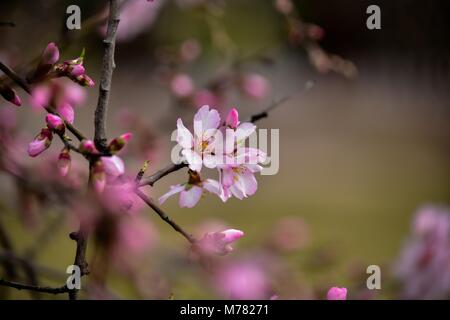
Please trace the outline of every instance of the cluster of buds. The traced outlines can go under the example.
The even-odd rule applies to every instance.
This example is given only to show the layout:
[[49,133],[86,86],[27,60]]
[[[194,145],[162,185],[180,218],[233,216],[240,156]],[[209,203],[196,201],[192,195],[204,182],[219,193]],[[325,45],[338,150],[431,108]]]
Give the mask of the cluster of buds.
[[113,139],[108,146],[108,155],[102,156],[96,147],[95,144],[92,140],[82,140],[79,146],[79,151],[88,156],[97,156],[92,168],[92,181],[95,189],[98,193],[102,193],[108,180],[113,180],[123,175],[125,171],[125,168],[123,160],[115,154],[121,150],[131,138],[132,134],[130,133],[126,133]]
[[84,51],[79,58],[62,62],[58,62],[60,55],[58,47],[53,43],[49,43],[43,53],[38,66],[32,75],[28,80],[30,83],[34,83],[51,78],[66,77],[82,86],[87,86],[91,87],[94,86],[94,82],[90,77],[85,74],[85,69],[83,65],[84,55]]

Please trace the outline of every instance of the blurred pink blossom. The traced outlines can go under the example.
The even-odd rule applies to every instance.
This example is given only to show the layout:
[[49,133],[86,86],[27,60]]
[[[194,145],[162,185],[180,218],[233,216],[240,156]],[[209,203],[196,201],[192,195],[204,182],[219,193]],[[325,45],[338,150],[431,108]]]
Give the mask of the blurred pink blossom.
[[101,161],[102,161],[104,167],[104,171],[108,177],[113,178],[115,178],[124,174],[125,170],[124,162],[123,161],[120,157],[113,155],[114,156],[106,157],[108,156],[101,157]]
[[259,74],[254,73],[250,74],[244,76],[242,80],[242,91],[248,96],[253,99],[260,100],[266,98],[269,93],[270,89],[270,85],[267,79],[263,76]]
[[244,232],[239,230],[233,229],[227,229],[222,231],[216,232],[207,232],[199,242],[199,245],[202,250],[207,253],[214,254],[225,255],[233,251],[231,244],[235,242],[239,239],[244,236]]
[[223,267],[216,273],[214,283],[219,292],[226,298],[242,300],[249,299],[268,299],[271,295],[269,294],[270,290],[270,284],[266,273],[261,265],[248,261],[240,261],[228,264]]
[[347,289],[343,287],[342,288],[338,287],[331,287],[327,293],[327,300],[347,300]]
[[174,95],[179,98],[185,98],[193,94],[194,90],[194,83],[191,77],[186,74],[177,74],[172,79],[170,84],[171,90]]

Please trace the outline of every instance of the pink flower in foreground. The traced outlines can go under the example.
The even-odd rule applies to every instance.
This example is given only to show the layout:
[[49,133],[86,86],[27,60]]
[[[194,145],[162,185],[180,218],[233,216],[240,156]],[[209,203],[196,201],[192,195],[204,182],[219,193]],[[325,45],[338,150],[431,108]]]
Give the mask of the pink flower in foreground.
[[262,267],[258,264],[246,261],[242,261],[225,266],[216,274],[215,281],[216,286],[219,291],[226,298],[243,300],[248,299],[266,299],[269,297],[270,285],[266,274]]
[[200,248],[207,253],[212,253],[221,255],[225,255],[233,251],[233,247],[230,245],[239,239],[244,236],[244,232],[239,230],[233,229],[227,229],[219,232],[209,232],[205,234],[199,243]]
[[205,190],[216,195],[220,195],[221,192],[219,183],[216,181],[211,179],[207,179],[203,181],[200,179],[199,175],[194,172],[190,172],[189,182],[187,183],[171,186],[170,190],[165,194],[158,199],[161,205],[170,197],[178,193],[180,193],[179,203],[180,207],[192,208],[197,204]]
[[101,161],[103,162],[104,170],[105,172],[108,177],[115,178],[124,174],[125,170],[124,163],[122,159],[117,156],[113,155],[114,156],[106,157],[101,157]]
[[445,207],[433,205],[427,205],[419,209],[414,217],[412,225],[412,234],[406,242],[399,257],[394,266],[394,274],[402,285],[401,290],[402,298],[409,299],[445,299],[450,293],[450,210]]
[[243,92],[251,98],[258,100],[264,99],[268,94],[270,89],[270,85],[267,79],[261,75],[257,74],[250,74],[243,77],[242,84],[242,88]]
[[72,124],[73,124],[75,116],[74,111],[74,110],[70,104],[66,102],[60,104],[57,108],[58,113],[68,122]]
[[29,156],[34,157],[38,156],[40,154],[48,148],[51,144],[51,142],[53,138],[53,136],[50,130],[46,128],[45,128],[41,130],[41,131],[28,146],[28,152]]
[[337,287],[334,287],[330,288],[327,294],[327,300],[346,300],[347,298],[347,289],[343,287],[341,288]]
[[65,129],[65,125],[63,120],[59,117],[55,115],[51,114],[47,114],[45,119],[47,124],[47,126],[50,130],[61,134],[64,133]]
[[124,177],[123,181],[116,181],[108,185],[105,189],[102,195],[103,205],[108,208],[112,212],[117,213],[121,213],[125,212],[130,213],[136,213],[145,206],[140,198],[136,195],[135,190],[136,185],[134,179],[125,179]]
[[200,171],[203,164],[208,168],[212,168],[216,167],[216,157],[211,154],[214,148],[215,135],[220,124],[220,116],[216,109],[209,110],[209,106],[205,105],[198,110],[194,117],[194,135],[184,126],[181,119],[177,119],[177,143],[183,148],[182,153],[188,163],[191,170]]
[[194,83],[191,77],[185,74],[179,74],[175,75],[170,84],[171,90],[174,95],[179,98],[185,98],[193,94],[194,90]]

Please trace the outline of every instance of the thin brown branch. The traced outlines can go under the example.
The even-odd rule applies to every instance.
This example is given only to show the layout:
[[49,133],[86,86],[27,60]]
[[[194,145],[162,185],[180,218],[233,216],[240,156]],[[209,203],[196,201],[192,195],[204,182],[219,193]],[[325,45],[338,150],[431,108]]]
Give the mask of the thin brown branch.
[[179,170],[185,167],[187,167],[187,163],[182,163],[180,164],[171,164],[162,169],[158,171],[152,175],[141,179],[139,184],[140,188],[142,186],[148,185],[153,186],[157,181],[171,173]]
[[153,202],[153,200],[138,189],[134,190],[138,196],[149,206],[159,215],[161,219],[168,223],[174,230],[178,232],[182,235],[192,244],[196,243],[196,239],[190,234],[187,232],[180,226],[176,223],[158,206]]
[[109,0],[109,15],[106,38],[104,41],[104,53],[101,72],[99,95],[97,106],[95,113],[95,128],[94,141],[98,150],[104,152],[107,148],[106,119],[110,93],[112,76],[115,66],[114,57],[116,33],[120,19],[119,18],[119,8],[117,0]]
[[31,285],[0,279],[0,285],[3,286],[14,288],[18,290],[28,290],[36,292],[46,293],[53,294],[61,294],[66,293],[71,291],[66,285],[59,287],[44,287]]

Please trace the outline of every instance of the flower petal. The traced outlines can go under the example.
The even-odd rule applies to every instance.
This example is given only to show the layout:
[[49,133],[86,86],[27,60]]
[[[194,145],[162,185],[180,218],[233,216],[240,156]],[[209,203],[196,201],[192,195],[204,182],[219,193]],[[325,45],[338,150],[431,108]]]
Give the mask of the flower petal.
[[194,117],[194,133],[197,137],[201,137],[205,141],[215,134],[215,129],[219,128],[220,122],[220,116],[217,110],[214,109],[210,110],[208,105],[205,105],[198,110]]
[[169,191],[165,194],[159,198],[159,203],[162,204],[170,197],[184,190],[185,188],[185,186],[180,184],[181,185],[177,185],[171,186]]
[[202,159],[200,155],[194,151],[192,150],[187,149],[183,149],[182,152],[182,154],[186,159],[189,165],[189,168],[194,171],[200,172],[202,167]]
[[183,190],[180,195],[179,202],[180,207],[192,208],[193,207],[197,204],[201,197],[203,192],[203,189],[197,186],[193,186],[188,190]]
[[177,123],[177,143],[183,148],[188,149],[192,148],[193,144],[193,137],[191,133],[183,124],[182,120],[178,118]]

